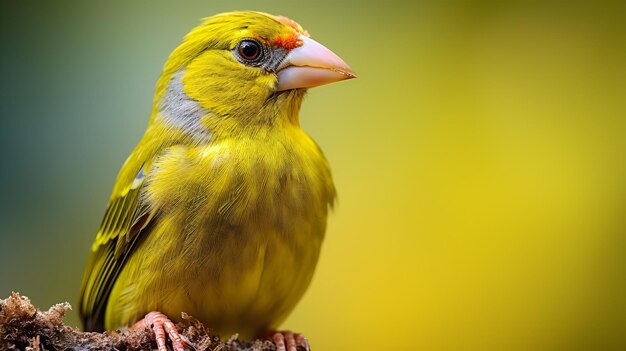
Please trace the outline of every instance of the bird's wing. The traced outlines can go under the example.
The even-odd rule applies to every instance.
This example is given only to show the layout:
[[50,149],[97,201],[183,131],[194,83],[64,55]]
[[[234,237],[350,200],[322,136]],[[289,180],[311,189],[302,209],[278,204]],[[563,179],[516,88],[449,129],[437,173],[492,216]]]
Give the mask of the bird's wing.
[[136,246],[138,240],[149,232],[155,216],[156,209],[150,207],[142,200],[141,195],[149,168],[161,150],[159,146],[145,145],[137,148],[131,155],[120,172],[104,217],[92,247],[82,284],[79,306],[79,312],[83,319],[85,330],[94,331],[104,331],[104,316],[108,298],[118,275],[130,255]]

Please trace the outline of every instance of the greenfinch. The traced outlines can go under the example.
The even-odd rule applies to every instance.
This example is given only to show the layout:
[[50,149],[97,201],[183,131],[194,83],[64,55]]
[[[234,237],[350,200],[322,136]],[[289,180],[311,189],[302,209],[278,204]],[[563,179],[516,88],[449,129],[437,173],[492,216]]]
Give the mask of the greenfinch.
[[[328,211],[332,208],[336,194],[328,163],[319,147],[300,127],[298,113],[307,88],[356,77],[348,65],[330,50],[312,39],[302,27],[288,18],[256,12],[229,12],[207,18],[187,35],[170,56],[157,83],[150,120],[145,134],[125,162],[117,177],[103,221],[92,246],[82,284],[79,307],[86,331],[152,326],[159,350],[165,350],[168,336],[175,350],[183,350],[184,343],[173,323],[180,320],[182,311],[192,315],[223,336],[236,332],[249,339],[273,333],[294,307],[310,283],[324,236]],[[295,350],[296,345],[309,346],[301,334],[275,332],[272,337],[279,350]]]

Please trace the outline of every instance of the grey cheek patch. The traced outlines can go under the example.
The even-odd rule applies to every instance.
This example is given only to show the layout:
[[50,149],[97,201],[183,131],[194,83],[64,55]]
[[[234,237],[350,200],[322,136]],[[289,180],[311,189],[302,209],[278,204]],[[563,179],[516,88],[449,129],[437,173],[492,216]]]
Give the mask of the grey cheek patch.
[[165,93],[161,98],[158,105],[158,116],[168,125],[173,128],[179,129],[199,141],[209,141],[211,138],[211,134],[201,123],[202,118],[210,114],[210,110],[203,107],[195,100],[189,97],[184,91],[183,78],[186,71],[181,70],[173,74]]

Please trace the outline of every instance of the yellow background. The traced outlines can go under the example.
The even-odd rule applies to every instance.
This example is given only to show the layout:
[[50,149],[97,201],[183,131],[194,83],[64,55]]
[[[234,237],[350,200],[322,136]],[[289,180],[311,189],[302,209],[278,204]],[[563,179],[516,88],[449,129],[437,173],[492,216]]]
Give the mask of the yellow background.
[[[304,127],[322,147],[331,163],[340,197],[330,221],[321,259],[310,289],[283,327],[304,332],[317,350],[626,350],[626,8],[618,2],[490,1],[329,1],[127,1],[107,2],[1,1],[0,10],[1,87],[0,120],[0,296],[19,290],[41,308],[66,300],[76,305],[84,263],[119,167],[143,132],[148,118],[154,84],[169,53],[201,18],[224,10],[251,9],[285,15],[295,20],[352,66],[360,78],[311,90],[300,115]],[[74,311],[68,322],[79,324]]]

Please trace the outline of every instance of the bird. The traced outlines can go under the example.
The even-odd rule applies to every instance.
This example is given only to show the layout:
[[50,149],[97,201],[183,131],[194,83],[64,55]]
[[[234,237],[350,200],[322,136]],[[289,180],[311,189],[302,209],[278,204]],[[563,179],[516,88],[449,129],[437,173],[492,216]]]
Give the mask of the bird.
[[119,171],[102,221],[91,248],[81,287],[79,310],[85,330],[94,331],[152,327],[159,351],[166,351],[168,338],[174,350],[183,350],[186,344],[174,325],[184,312],[198,319],[222,336],[236,333],[248,339],[266,335],[282,351],[295,351],[296,346],[310,347],[304,335],[277,329],[301,298],[311,281],[325,234],[328,215],[335,203],[336,192],[328,162],[317,143],[302,130],[299,120],[299,112],[307,89],[356,77],[354,71],[337,55],[314,39],[298,24],[287,17],[252,11],[232,11],[208,17],[188,33],[169,57],[157,82],[149,121],[146,131]]

